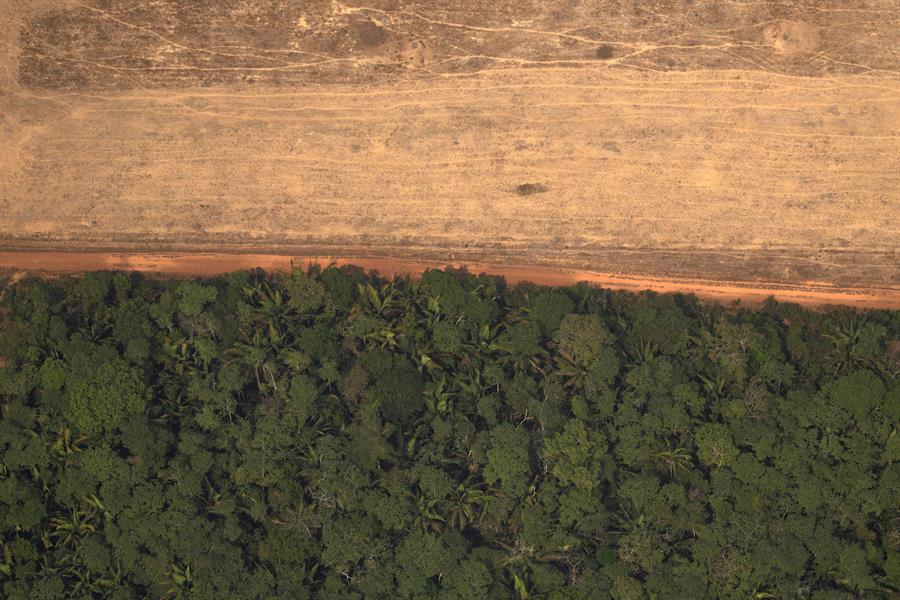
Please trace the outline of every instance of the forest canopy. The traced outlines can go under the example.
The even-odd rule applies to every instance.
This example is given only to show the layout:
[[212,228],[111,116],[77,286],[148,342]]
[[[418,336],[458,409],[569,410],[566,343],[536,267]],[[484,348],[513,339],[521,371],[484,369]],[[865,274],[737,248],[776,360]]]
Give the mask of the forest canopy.
[[26,279],[3,286],[0,310],[0,597],[14,599],[277,599],[334,598],[546,599],[881,598],[900,595],[900,312],[835,309],[814,312],[770,300],[757,309],[702,303],[692,296],[619,293],[582,284],[554,290],[450,269],[389,280],[351,268],[327,267],[276,275],[251,270],[209,280],[153,280],[134,273],[102,272],[54,280]]

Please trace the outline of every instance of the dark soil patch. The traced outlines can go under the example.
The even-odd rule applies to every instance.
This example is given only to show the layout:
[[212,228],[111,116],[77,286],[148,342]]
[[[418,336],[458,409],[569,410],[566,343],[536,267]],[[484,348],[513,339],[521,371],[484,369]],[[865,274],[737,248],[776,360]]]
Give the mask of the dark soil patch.
[[540,184],[536,183],[527,183],[519,185],[515,188],[515,193],[521,196],[526,196],[534,194],[543,193],[549,191],[546,187]]
[[595,55],[597,59],[606,60],[613,58],[615,53],[615,49],[611,46],[607,45],[603,45],[596,48]]

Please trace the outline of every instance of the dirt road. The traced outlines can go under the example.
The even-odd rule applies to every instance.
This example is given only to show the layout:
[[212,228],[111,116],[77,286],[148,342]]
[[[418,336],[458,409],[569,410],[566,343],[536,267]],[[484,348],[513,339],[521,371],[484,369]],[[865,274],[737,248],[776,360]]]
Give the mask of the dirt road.
[[892,0],[830,2],[592,1],[478,2],[285,2],[90,0],[0,0],[0,85],[0,244],[3,263],[26,267],[27,251],[186,252],[362,257],[427,264],[488,264],[502,270],[599,273],[632,281],[700,282],[726,290],[733,285],[900,299],[900,7]]
[[[270,272],[279,272],[316,265],[351,265],[389,277],[408,274],[416,277],[428,269],[440,269],[449,265],[444,261],[413,261],[380,257],[290,256],[284,255],[191,253],[119,254],[95,252],[18,252],[0,254],[0,274],[54,276],[100,270],[140,271],[150,276],[173,277],[210,277],[240,270],[260,268]],[[607,288],[635,292],[650,290],[660,293],[678,293],[693,294],[702,299],[726,303],[737,301],[746,306],[759,305],[771,296],[782,302],[791,302],[814,308],[842,305],[862,309],[900,309],[900,296],[890,289],[861,289],[835,288],[824,284],[796,286],[786,285],[763,287],[747,282],[734,282],[624,276],[593,271],[571,270],[548,267],[517,267],[509,265],[465,263],[448,263],[455,268],[464,268],[472,273],[484,273],[503,276],[507,283],[531,282],[543,285],[562,286],[585,282]]]

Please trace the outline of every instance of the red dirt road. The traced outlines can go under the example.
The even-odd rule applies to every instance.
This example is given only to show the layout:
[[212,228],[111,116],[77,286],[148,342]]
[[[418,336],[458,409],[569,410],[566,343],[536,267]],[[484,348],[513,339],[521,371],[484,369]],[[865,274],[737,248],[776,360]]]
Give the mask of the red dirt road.
[[[43,276],[74,274],[96,270],[133,270],[161,276],[192,276],[209,277],[244,269],[261,268],[268,271],[285,271],[295,267],[304,268],[311,264],[356,265],[368,271],[376,271],[383,276],[410,274],[415,277],[427,269],[442,268],[444,263],[433,261],[412,261],[374,257],[295,256],[263,254],[183,253],[157,253],[37,252],[0,252],[0,273],[28,273]],[[509,283],[527,281],[539,284],[558,286],[585,282],[607,288],[633,291],[651,290],[660,293],[690,293],[704,299],[725,302],[739,301],[743,304],[756,305],[771,296],[782,302],[793,302],[809,307],[844,305],[862,309],[900,309],[900,295],[893,289],[873,290],[835,289],[823,283],[809,282],[801,286],[764,287],[748,282],[729,282],[628,276],[584,270],[569,270],[540,267],[527,268],[485,263],[450,263],[455,267],[466,267],[470,272],[500,275]]]

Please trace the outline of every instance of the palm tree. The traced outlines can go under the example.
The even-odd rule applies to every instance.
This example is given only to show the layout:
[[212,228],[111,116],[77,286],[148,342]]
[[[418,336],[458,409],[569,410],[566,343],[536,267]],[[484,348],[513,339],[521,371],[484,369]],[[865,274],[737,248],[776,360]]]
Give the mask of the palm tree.
[[554,360],[557,370],[563,379],[563,386],[567,389],[582,389],[590,378],[590,374],[586,367],[576,362],[574,358],[563,350],[556,348]]
[[62,458],[68,457],[78,453],[84,449],[84,443],[88,440],[87,436],[83,436],[75,437],[70,428],[62,426],[57,430],[55,439],[50,447],[53,453]]
[[471,484],[471,476],[458,486],[456,492],[447,504],[448,523],[461,530],[480,519],[481,510],[490,497],[478,487],[485,484]]
[[836,375],[854,364],[863,362],[864,358],[859,355],[859,348],[866,323],[866,316],[851,313],[834,324],[828,333],[823,336],[831,341],[833,346],[828,355],[828,362]]
[[627,342],[627,349],[628,355],[632,358],[632,362],[628,363],[626,367],[632,367],[652,361],[658,350],[655,344],[650,340],[645,341],[640,337],[636,343],[630,340]]
[[707,373],[697,372],[696,376],[702,384],[704,390],[709,397],[715,399],[719,399],[724,396],[728,382],[722,368],[716,363],[709,363],[707,366]]
[[79,509],[71,508],[68,515],[53,516],[50,520],[50,536],[54,541],[54,545],[66,546],[79,540],[87,534],[96,532],[101,517],[108,517],[109,515],[104,506],[96,496],[91,495],[83,498],[86,508]]
[[452,399],[456,394],[448,389],[447,380],[445,375],[442,371],[437,378],[433,379],[427,384],[424,391],[426,406],[429,412],[435,412],[442,415],[446,415],[452,411]]
[[445,527],[446,520],[441,513],[440,507],[442,500],[428,498],[426,495],[419,492],[416,498],[417,513],[414,519],[414,524],[425,532],[441,533]]
[[397,316],[398,312],[402,313],[401,309],[403,304],[399,288],[403,280],[396,278],[392,280],[382,283],[377,287],[371,283],[358,284],[358,290],[360,301],[364,311],[375,316],[386,317]]
[[244,293],[253,309],[252,318],[254,322],[265,325],[271,337],[276,337],[284,333],[289,325],[290,308],[281,291],[273,286],[269,281],[264,279],[255,285],[243,288]]
[[671,478],[674,478],[676,472],[683,470],[687,470],[692,463],[693,459],[691,454],[685,449],[679,446],[673,449],[665,450],[655,454],[653,457],[662,462]]
[[161,583],[171,585],[161,597],[160,600],[184,600],[190,597],[190,591],[193,584],[193,576],[190,565],[181,565],[177,563],[173,563],[170,567],[169,574],[169,578]]
[[270,355],[274,347],[280,346],[281,337],[274,339],[265,339],[258,329],[254,329],[252,336],[247,342],[239,343],[229,351],[240,362],[253,370],[260,393],[266,393],[271,385],[274,389],[276,386],[274,376],[273,361],[270,361]]

